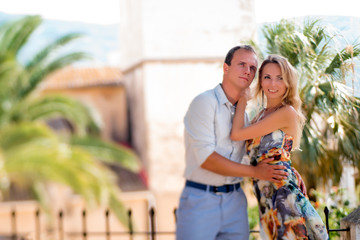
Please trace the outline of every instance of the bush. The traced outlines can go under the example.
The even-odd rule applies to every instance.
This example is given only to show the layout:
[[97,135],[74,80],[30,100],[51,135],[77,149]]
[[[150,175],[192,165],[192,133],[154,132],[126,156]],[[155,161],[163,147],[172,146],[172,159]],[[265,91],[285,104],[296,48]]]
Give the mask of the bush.
[[[248,216],[249,226],[250,230],[258,230],[259,228],[259,214],[258,205],[256,204],[255,206],[251,207],[248,208]],[[259,235],[258,233],[253,233],[251,234],[250,235],[250,240],[253,240],[258,239]]]
[[[350,207],[350,202],[345,198],[346,188],[341,188],[333,187],[330,192],[327,198],[324,194],[319,192],[315,190],[310,190],[310,195],[315,195],[316,201],[312,203],[318,213],[324,221],[326,220],[324,210],[328,206],[329,212],[328,220],[330,229],[340,229],[340,222],[342,218],[343,218],[353,211],[355,209]],[[330,232],[330,239],[340,239],[340,232]]]

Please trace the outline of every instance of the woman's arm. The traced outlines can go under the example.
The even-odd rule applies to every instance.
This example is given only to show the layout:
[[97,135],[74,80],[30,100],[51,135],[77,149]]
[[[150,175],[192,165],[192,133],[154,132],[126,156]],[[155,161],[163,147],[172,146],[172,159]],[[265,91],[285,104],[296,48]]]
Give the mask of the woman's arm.
[[236,141],[250,139],[265,135],[270,133],[279,129],[283,130],[286,133],[293,136],[295,132],[297,117],[296,111],[292,107],[288,105],[281,108],[270,114],[263,119],[257,122],[246,127],[244,127],[244,117],[246,105],[246,101],[241,101],[239,100],[233,122],[230,139]]

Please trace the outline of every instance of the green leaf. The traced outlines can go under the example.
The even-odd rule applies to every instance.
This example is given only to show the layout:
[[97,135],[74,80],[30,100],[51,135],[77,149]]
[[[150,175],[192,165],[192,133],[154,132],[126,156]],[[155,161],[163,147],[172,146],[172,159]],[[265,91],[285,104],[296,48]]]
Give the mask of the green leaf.
[[[55,183],[66,186],[85,200],[88,206],[108,206],[127,227],[126,212],[118,196],[120,192],[114,172],[110,170],[106,163],[115,163],[134,171],[138,170],[140,166],[135,153],[129,149],[115,144],[102,141],[99,136],[100,130],[93,110],[79,102],[63,96],[38,96],[39,87],[46,77],[58,70],[89,57],[87,53],[79,52],[70,52],[62,55],[58,53],[70,43],[79,38],[81,34],[73,33],[62,36],[43,48],[25,63],[21,63],[18,58],[19,53],[33,33],[42,22],[41,18],[37,16],[26,16],[14,21],[6,23],[0,26],[0,190],[2,194],[6,194],[11,186],[20,186],[25,189],[32,190],[39,203],[48,211],[51,207],[47,185]],[[55,118],[65,119],[75,130],[69,132],[70,136],[54,131],[45,122]]]
[[[359,43],[350,44],[339,47],[336,43],[348,41],[339,34],[331,31],[317,19],[307,19],[302,23],[297,23],[293,21],[283,20],[277,23],[265,25],[262,30],[266,41],[262,49],[263,53],[279,54],[287,58],[298,70],[299,80],[299,94],[303,103],[303,111],[307,119],[303,132],[301,147],[302,151],[294,154],[294,164],[298,166],[302,174],[307,175],[307,181],[312,181],[315,186],[315,182],[324,183],[331,178],[334,184],[339,181],[342,171],[342,164],[349,161],[360,170],[360,146],[359,99],[353,96],[354,91],[346,86],[346,79],[354,76],[354,64],[358,62],[360,52]],[[314,174],[320,178],[313,179]]]
[[82,138],[73,136],[71,140],[71,145],[80,147],[90,153],[94,156],[100,160],[108,163],[112,163],[119,164],[123,167],[127,168],[129,170],[136,172],[140,171],[140,166],[139,161],[135,153],[130,149],[124,146],[120,145],[116,145],[112,143],[103,141],[98,138],[90,137],[82,137]]

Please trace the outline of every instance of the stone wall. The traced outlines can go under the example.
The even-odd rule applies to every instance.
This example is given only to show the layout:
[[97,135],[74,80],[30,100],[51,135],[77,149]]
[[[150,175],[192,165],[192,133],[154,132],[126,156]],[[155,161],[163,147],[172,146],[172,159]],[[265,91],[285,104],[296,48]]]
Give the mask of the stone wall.
[[157,0],[121,0],[121,9],[120,43],[122,59],[121,68],[124,74],[124,79],[127,89],[133,146],[140,155],[145,165],[148,169],[150,188],[159,191],[179,191],[183,183],[182,175],[184,158],[182,119],[192,98],[201,92],[213,87],[222,80],[222,65],[224,57],[228,50],[242,40],[250,39],[254,36],[256,28],[253,12],[254,5],[252,0],[227,0],[226,4],[220,0],[177,1]]
[[[214,87],[222,81],[222,67],[224,58],[228,50],[243,41],[251,39],[255,36],[256,30],[253,0],[187,0],[179,1],[157,0],[121,0],[120,40],[121,64],[128,98],[132,145],[139,155],[147,171],[149,179],[149,190],[154,194],[157,203],[167,203],[168,209],[163,209],[164,205],[156,207],[161,215],[173,212],[171,208],[176,207],[179,194],[184,184],[183,173],[184,167],[183,118],[190,102],[197,94]],[[168,228],[165,223],[159,223],[159,230],[174,230]]]

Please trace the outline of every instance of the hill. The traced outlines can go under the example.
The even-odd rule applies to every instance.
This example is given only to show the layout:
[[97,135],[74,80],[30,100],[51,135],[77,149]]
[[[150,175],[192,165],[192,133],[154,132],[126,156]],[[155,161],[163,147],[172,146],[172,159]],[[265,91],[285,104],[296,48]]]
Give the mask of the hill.
[[[93,57],[93,61],[85,61],[78,64],[87,65],[105,65],[116,66],[118,63],[117,59],[118,51],[118,24],[106,25],[92,24],[77,22],[72,22],[44,19],[42,25],[37,29],[29,40],[29,43],[26,48],[22,49],[19,57],[21,61],[25,61],[30,56],[39,49],[43,48],[46,44],[62,35],[75,32],[84,34],[84,37],[75,41],[69,45],[67,51],[81,51],[88,52]],[[0,25],[7,21],[17,19],[24,16],[8,14],[0,12]]]

